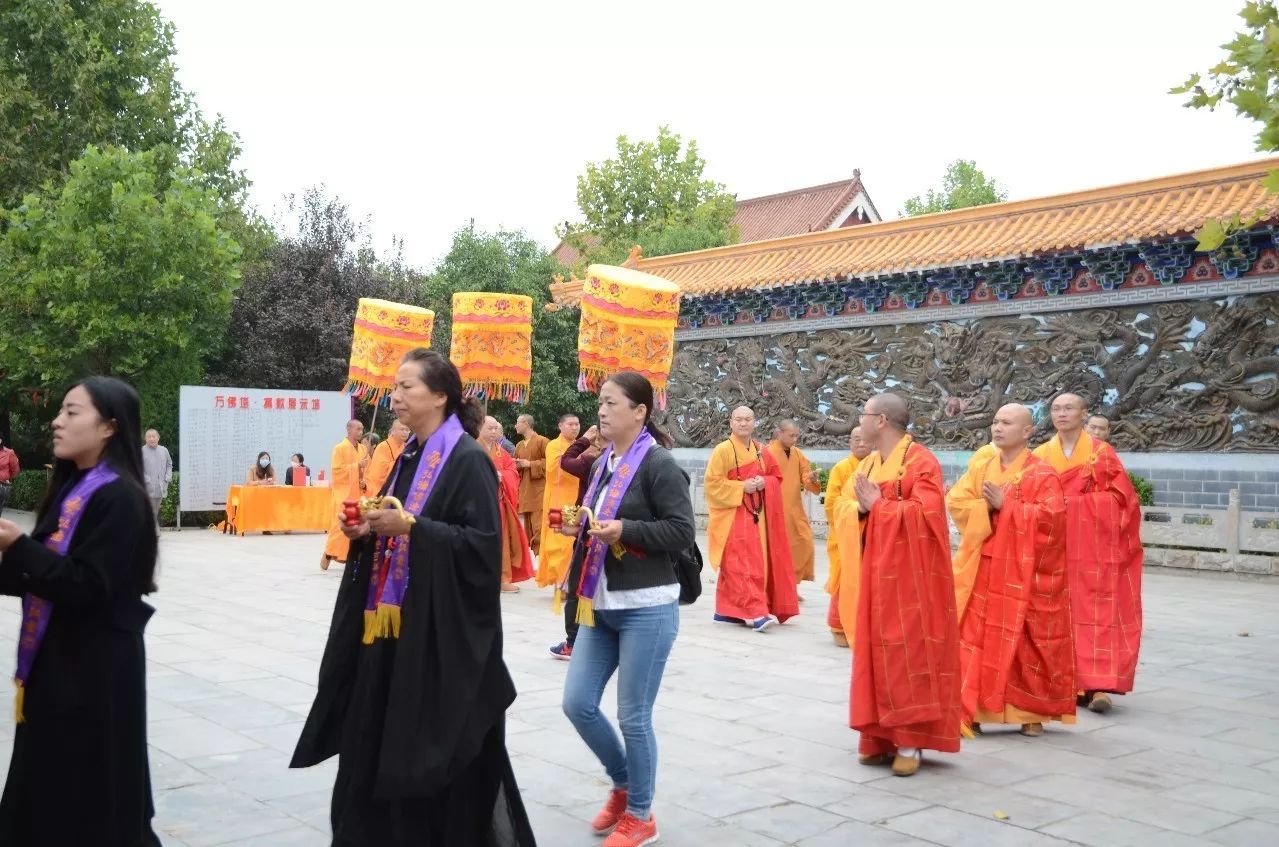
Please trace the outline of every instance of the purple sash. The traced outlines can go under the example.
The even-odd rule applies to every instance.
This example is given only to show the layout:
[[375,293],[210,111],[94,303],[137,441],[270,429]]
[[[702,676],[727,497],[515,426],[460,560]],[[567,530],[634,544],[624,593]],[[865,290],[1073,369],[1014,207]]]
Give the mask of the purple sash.
[[[26,684],[47,629],[53,606],[51,602],[29,593],[24,595],[22,603],[23,614],[20,632],[15,680],[17,691],[15,713],[16,723],[24,723],[23,704]],[[105,465],[100,463],[88,471],[71,489],[60,504],[57,528],[43,543],[47,549],[60,556],[66,555],[87,502],[97,490],[117,479],[119,475]]]
[[[655,444],[653,437],[645,427],[640,433],[619,462],[609,482],[603,501],[594,517],[597,522],[612,520],[616,517],[622,498],[628,489],[642,460]],[[596,538],[588,537],[579,588],[578,623],[592,627],[594,622],[592,605],[610,546]],[[599,461],[583,500],[583,504],[593,509],[597,498],[597,490],[614,451],[611,443]]]
[[[376,542],[364,615],[363,644],[371,644],[378,638],[399,638],[401,611],[409,580],[409,536],[397,537],[379,537]],[[420,515],[441,475],[440,471],[465,431],[456,415],[450,415],[426,441],[404,507],[405,511],[415,516]],[[387,491],[393,492],[406,455],[414,452],[416,441],[415,435],[408,443],[396,463]]]

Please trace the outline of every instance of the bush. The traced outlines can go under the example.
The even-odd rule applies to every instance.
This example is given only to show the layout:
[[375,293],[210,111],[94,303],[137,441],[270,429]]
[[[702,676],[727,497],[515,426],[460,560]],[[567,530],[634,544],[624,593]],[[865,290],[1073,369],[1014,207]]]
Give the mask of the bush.
[[47,482],[46,470],[23,470],[13,481],[7,508],[25,511],[33,511],[37,508],[45,493]]
[[1153,485],[1147,479],[1129,472],[1128,476],[1138,496],[1140,505],[1144,507],[1154,505],[1154,496]]

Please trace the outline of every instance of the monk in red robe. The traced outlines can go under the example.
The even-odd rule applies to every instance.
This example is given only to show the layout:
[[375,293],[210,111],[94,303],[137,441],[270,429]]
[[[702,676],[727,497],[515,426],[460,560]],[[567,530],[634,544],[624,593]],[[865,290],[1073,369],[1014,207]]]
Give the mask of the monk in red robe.
[[1066,563],[1065,532],[1066,506],[1058,477],[1050,465],[1032,456],[1026,445],[1035,428],[1030,411],[1020,404],[1008,404],[996,411],[991,428],[993,442],[973,455],[967,470],[947,494],[946,503],[963,539],[954,559],[956,602],[960,623],[961,695],[965,717],[977,732],[983,724],[1019,724],[1022,736],[1042,736],[1046,721],[1075,722],[1074,656]]
[[715,622],[744,625],[761,632],[798,614],[798,597],[782,497],[782,471],[775,459],[751,437],[755,427],[755,414],[748,407],[739,407],[730,415],[731,437],[714,448],[705,471],[705,492],[708,508],[708,552],[712,567],[718,571]]
[[906,433],[910,421],[905,400],[898,395],[887,393],[870,398],[859,421],[863,440],[872,451],[846,486],[847,496],[835,507],[841,562],[840,606],[856,597],[855,612],[840,616],[844,626],[854,626],[850,725],[860,732],[859,761],[867,766],[891,763],[895,776],[911,776],[919,770],[923,748],[956,753],[960,746],[959,658],[954,588],[941,468],[936,456]]
[[495,418],[488,416],[480,432],[480,442],[494,463],[499,481],[498,492],[503,541],[502,572],[501,590],[505,593],[519,593],[519,588],[515,583],[528,580],[535,575],[529,543],[521,522],[518,508],[519,502],[520,473],[513,458],[501,447],[502,426]]
[[1035,456],[1049,463],[1059,475],[1067,505],[1066,550],[1075,645],[1077,687],[1083,691],[1078,704],[1100,714],[1111,709],[1110,693],[1123,694],[1132,690],[1138,658],[1142,628],[1141,578],[1144,553],[1140,538],[1141,517],[1139,499],[1118,456],[1110,446],[1083,431],[1088,407],[1080,396],[1065,392],[1052,401],[1051,414],[1056,436],[1033,452]]

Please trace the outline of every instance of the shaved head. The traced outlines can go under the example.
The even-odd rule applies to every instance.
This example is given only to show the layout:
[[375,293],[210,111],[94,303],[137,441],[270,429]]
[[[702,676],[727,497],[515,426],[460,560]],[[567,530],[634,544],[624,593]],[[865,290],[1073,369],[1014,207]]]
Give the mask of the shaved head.
[[502,425],[497,419],[491,416],[486,416],[480,430],[480,440],[491,448],[496,445],[502,436]]
[[869,455],[870,449],[865,443],[862,432],[862,428],[859,426],[853,428],[850,434],[849,449],[853,456],[859,461]]
[[895,429],[904,431],[909,425],[909,417],[908,406],[904,398],[894,392],[886,392],[874,396],[867,401],[866,408],[868,414],[882,415],[888,424]]
[[1081,396],[1073,393],[1065,392],[1056,396],[1051,403],[1050,412],[1053,424],[1058,433],[1073,437],[1083,428],[1087,413],[1087,404]]
[[775,436],[777,440],[782,446],[788,450],[794,447],[797,443],[801,431],[795,421],[787,419],[780,422],[776,428]]
[[1011,460],[1025,448],[1034,429],[1033,418],[1028,408],[1020,404],[1005,404],[995,413],[991,426],[992,443],[1005,453],[1005,459]]
[[732,434],[743,441],[750,440],[755,428],[755,416],[753,410],[745,406],[739,406],[733,410],[730,416],[730,427]]
[[1086,430],[1093,439],[1108,443],[1111,427],[1110,419],[1103,415],[1094,415],[1088,418],[1086,425]]

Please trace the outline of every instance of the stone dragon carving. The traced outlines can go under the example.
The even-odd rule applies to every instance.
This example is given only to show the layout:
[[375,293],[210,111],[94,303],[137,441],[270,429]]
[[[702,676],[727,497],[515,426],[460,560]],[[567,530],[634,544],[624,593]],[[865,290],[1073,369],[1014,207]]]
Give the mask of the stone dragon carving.
[[709,447],[725,435],[728,410],[740,404],[752,406],[761,422],[759,435],[766,438],[779,420],[794,419],[806,430],[805,447],[843,449],[862,403],[872,394],[892,389],[908,396],[918,437],[939,450],[972,450],[987,442],[992,413],[1005,402],[1022,402],[1036,411],[1039,438],[1050,433],[1046,402],[1059,391],[1070,390],[1088,398],[1093,409],[1112,418],[1112,443],[1122,451],[1279,451],[1279,293],[1254,296],[1037,315],[898,325],[679,342],[672,367],[666,422],[680,447]]

